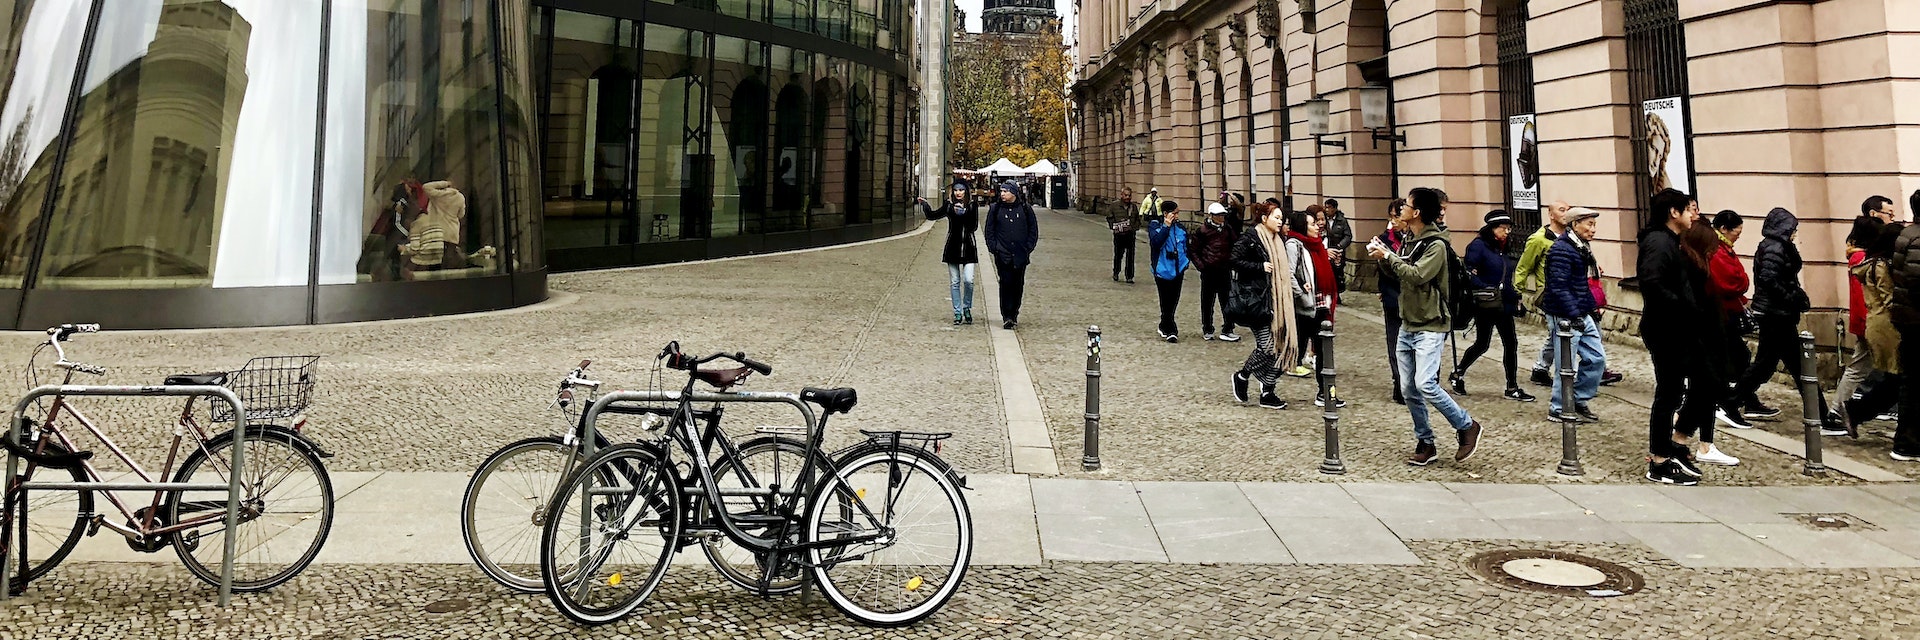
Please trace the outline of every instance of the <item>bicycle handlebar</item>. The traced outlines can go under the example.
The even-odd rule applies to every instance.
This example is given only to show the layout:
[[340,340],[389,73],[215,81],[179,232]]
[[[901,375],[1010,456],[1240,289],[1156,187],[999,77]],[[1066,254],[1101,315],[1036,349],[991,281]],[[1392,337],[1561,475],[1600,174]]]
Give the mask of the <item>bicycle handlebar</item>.
[[678,342],[668,342],[658,358],[667,360],[667,367],[678,370],[692,371],[702,364],[721,359],[732,360],[762,375],[770,376],[773,372],[773,366],[749,358],[742,352],[727,353],[721,352],[698,358],[690,358],[681,351]]
[[56,341],[67,341],[74,333],[94,333],[100,330],[100,324],[86,323],[88,324],[65,324],[50,328],[46,332]]

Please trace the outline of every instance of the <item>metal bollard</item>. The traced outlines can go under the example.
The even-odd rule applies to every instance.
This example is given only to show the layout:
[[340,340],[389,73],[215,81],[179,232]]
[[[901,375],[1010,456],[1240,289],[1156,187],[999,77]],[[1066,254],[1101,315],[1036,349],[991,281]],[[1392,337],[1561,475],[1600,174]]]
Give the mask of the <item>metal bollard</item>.
[[1820,414],[1820,391],[1815,353],[1815,338],[1811,332],[1803,331],[1799,334],[1800,346],[1800,356],[1797,380],[1803,407],[1803,423],[1805,446],[1805,461],[1803,473],[1810,476],[1826,476],[1827,468],[1823,461],[1821,429],[1823,418]]
[[[1556,359],[1560,383],[1560,397],[1563,413],[1576,411],[1576,400],[1574,390],[1577,374],[1574,362],[1574,342],[1575,334],[1571,320],[1562,318],[1557,320],[1557,335],[1558,345]],[[1579,459],[1578,436],[1578,424],[1580,420],[1576,412],[1572,418],[1561,421],[1563,457],[1556,469],[1556,474],[1572,476],[1580,476],[1585,474]]]
[[1320,473],[1332,475],[1344,475],[1346,470],[1341,459],[1341,447],[1339,435],[1339,413],[1333,345],[1335,336],[1331,321],[1322,320],[1317,338],[1318,364],[1321,376],[1318,392],[1323,401],[1323,417],[1325,424],[1325,457],[1319,468]]
[[1089,326],[1087,330],[1087,348],[1085,418],[1083,449],[1083,470],[1095,471],[1100,469],[1099,440],[1100,419],[1099,404],[1101,368],[1101,330],[1096,326]]

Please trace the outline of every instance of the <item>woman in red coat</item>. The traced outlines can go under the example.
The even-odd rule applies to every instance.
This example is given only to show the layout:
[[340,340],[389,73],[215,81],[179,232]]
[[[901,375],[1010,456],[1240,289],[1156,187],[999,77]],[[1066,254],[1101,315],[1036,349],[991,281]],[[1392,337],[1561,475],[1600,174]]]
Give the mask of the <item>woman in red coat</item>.
[[[1719,304],[1725,328],[1724,334],[1726,338],[1724,379],[1732,383],[1749,367],[1752,355],[1744,338],[1746,332],[1742,324],[1747,312],[1750,278],[1734,247],[1743,230],[1743,218],[1733,210],[1723,210],[1713,217],[1712,226],[1720,235],[1721,245],[1709,260],[1709,292]],[[1745,419],[1738,401],[1729,396],[1723,407],[1716,415],[1722,422],[1734,428],[1748,429],[1754,426]]]

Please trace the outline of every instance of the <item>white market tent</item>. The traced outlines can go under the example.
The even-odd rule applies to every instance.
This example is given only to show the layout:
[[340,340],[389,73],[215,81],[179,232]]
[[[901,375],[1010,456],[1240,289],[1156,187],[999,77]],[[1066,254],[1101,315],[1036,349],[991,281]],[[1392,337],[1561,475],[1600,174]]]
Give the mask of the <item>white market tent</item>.
[[1043,159],[1022,170],[1028,175],[1039,176],[1053,176],[1059,173],[1057,166],[1049,160]]
[[1022,168],[1003,157],[995,162],[988,166],[977,170],[979,174],[992,174],[1004,177],[1016,177],[1028,175],[1027,170]]

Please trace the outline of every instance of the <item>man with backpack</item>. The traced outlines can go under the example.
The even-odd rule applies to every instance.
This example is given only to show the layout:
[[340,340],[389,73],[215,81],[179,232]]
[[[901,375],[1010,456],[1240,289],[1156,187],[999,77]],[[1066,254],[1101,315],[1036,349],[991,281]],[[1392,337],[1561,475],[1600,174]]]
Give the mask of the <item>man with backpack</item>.
[[1455,430],[1458,447],[1453,460],[1465,461],[1476,451],[1483,426],[1449,396],[1439,382],[1444,349],[1458,311],[1450,308],[1454,292],[1461,291],[1452,281],[1465,275],[1442,229],[1435,224],[1444,213],[1445,194],[1432,188],[1416,188],[1411,192],[1412,206],[1402,217],[1411,237],[1396,254],[1376,238],[1368,247],[1370,255],[1401,282],[1399,309],[1402,327],[1394,353],[1402,376],[1402,392],[1413,423],[1417,444],[1407,463],[1423,467],[1438,457],[1434,434],[1431,428],[1428,404],[1436,408]]
[[[1540,301],[1540,309],[1547,317],[1547,326],[1557,335],[1560,320],[1569,320],[1575,333],[1574,355],[1578,366],[1573,391],[1574,407],[1565,407],[1562,390],[1564,382],[1560,375],[1553,376],[1549,420],[1556,422],[1599,421],[1587,404],[1597,395],[1605,365],[1599,325],[1594,318],[1600,308],[1590,280],[1599,272],[1589,243],[1597,233],[1599,212],[1577,206],[1566,213],[1569,232],[1557,239],[1547,254],[1545,288]],[[1557,369],[1561,358],[1560,344],[1556,337],[1552,364]]]

